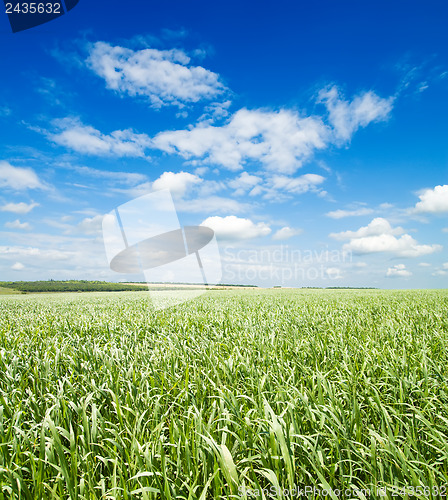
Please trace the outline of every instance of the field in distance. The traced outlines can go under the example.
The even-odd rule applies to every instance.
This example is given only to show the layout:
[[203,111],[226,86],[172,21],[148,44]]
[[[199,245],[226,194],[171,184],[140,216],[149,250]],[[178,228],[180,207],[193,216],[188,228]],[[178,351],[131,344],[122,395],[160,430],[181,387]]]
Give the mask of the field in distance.
[[0,304],[0,498],[122,498],[171,499],[288,498],[284,492],[296,492],[307,486],[334,494],[314,494],[308,498],[342,498],[333,492],[350,490],[343,498],[407,498],[412,487],[416,498],[441,498],[448,482],[448,291],[314,290],[277,290],[255,289],[212,292],[171,309],[154,311],[148,292],[1,295]]
[[[114,282],[79,280],[67,280],[63,281],[53,280],[48,280],[44,281],[30,281],[0,282],[0,294],[25,293],[42,293],[65,292],[112,292],[133,291],[164,290],[169,289],[173,290],[203,289],[204,285],[184,283],[161,283],[129,282]],[[247,285],[220,285],[209,288],[220,290],[238,288],[256,288],[258,287]]]

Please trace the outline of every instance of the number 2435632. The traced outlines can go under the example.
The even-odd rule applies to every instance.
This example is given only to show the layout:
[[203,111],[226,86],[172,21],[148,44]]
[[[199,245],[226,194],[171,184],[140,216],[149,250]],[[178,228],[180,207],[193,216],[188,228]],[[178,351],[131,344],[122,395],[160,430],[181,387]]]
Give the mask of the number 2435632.
[[62,14],[61,8],[61,4],[57,2],[53,3],[48,2],[46,3],[37,3],[33,2],[29,3],[20,2],[16,4],[8,3],[5,4],[7,14],[11,14],[15,13],[20,14]]

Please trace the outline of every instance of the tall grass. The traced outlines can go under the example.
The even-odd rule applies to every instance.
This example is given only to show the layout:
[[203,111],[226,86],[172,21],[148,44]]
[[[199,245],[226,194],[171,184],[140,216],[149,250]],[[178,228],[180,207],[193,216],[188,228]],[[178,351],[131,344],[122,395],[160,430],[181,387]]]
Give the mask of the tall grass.
[[[448,480],[448,291],[260,291],[214,292],[171,310],[154,311],[146,293],[38,296],[7,296],[0,298],[0,498],[141,499],[198,499],[282,497],[302,486],[353,491],[346,498],[362,498],[362,490],[385,488],[389,499],[399,487],[430,487],[412,498],[438,498]],[[307,498],[321,498],[317,490]]]

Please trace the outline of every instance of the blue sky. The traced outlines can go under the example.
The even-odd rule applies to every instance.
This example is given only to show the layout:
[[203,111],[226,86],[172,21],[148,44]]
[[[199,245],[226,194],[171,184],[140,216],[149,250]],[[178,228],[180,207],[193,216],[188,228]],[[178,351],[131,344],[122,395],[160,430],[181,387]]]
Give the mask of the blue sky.
[[448,7],[445,2],[295,2],[282,0],[275,2],[158,2],[81,1],[74,10],[47,24],[12,35],[6,15],[0,16],[2,78],[0,82],[0,280],[57,279],[143,279],[140,275],[124,276],[110,271],[104,248],[101,224],[103,215],[138,196],[169,187],[182,224],[213,227],[222,254],[223,282],[294,286],[369,286],[389,288],[446,288],[448,273],[448,98],[448,34],[446,30]]

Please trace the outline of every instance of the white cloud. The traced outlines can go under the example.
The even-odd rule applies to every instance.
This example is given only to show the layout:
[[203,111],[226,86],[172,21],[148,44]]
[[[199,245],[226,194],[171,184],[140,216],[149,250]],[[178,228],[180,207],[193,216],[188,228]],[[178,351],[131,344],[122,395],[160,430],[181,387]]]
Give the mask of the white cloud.
[[77,226],[77,230],[85,234],[101,234],[102,230],[103,215],[94,215],[96,216],[84,218]]
[[325,177],[315,174],[306,174],[295,178],[292,178],[287,176],[277,175],[272,176],[269,181],[273,188],[279,190],[284,190],[291,193],[298,194],[302,194],[310,191],[316,190],[316,186],[317,186],[325,181]]
[[218,192],[223,190],[226,188],[226,184],[222,181],[208,180],[203,180],[199,185],[197,192],[197,197],[207,197],[213,195]]
[[328,268],[326,268],[325,271],[326,275],[331,279],[341,279],[343,278],[342,273],[340,268],[332,267]]
[[23,270],[25,266],[21,263],[19,262],[14,263],[11,267],[11,269],[16,270]]
[[393,228],[387,220],[383,218],[375,218],[366,226],[361,228],[356,231],[346,231],[338,233],[331,233],[330,237],[340,240],[351,239],[374,236],[380,236],[384,234],[393,235],[400,235],[405,232],[403,228],[399,227]]
[[240,218],[233,216],[222,217],[216,216],[210,217],[203,221],[200,225],[212,228],[218,237],[227,240],[243,240],[270,235],[271,230],[268,225],[262,222],[256,224],[249,219],[245,218]]
[[442,232],[447,233],[448,233],[448,227],[446,228],[442,228]]
[[76,252],[70,251],[63,251],[56,249],[41,249],[36,247],[14,246],[0,246],[0,255],[6,256],[10,255],[16,257],[33,257],[33,263],[35,259],[45,260],[49,261],[53,261],[70,260]]
[[185,103],[193,103],[201,100],[214,98],[226,89],[219,79],[219,75],[199,66],[190,65],[190,59],[182,50],[162,50],[152,49],[134,50],[98,41],[91,46],[90,55],[87,61],[89,66],[96,74],[104,79],[108,88],[116,91],[121,94],[127,94],[131,96],[146,96],[153,107],[159,108],[165,105],[176,105],[180,107]]
[[226,118],[229,114],[228,108],[233,103],[229,100],[222,102],[216,102],[209,105],[204,108],[204,114],[200,117],[198,121],[207,121],[210,123],[214,121]]
[[182,171],[178,173],[170,172],[165,172],[157,179],[152,184],[152,189],[154,190],[169,189],[173,195],[173,196],[180,197],[184,196],[187,190],[188,190],[195,185],[202,183],[202,179],[198,176],[187,172]]
[[448,271],[439,269],[440,270],[437,270],[433,273],[431,274],[434,276],[444,276],[448,274]]
[[0,211],[10,212],[18,214],[25,214],[29,213],[32,209],[40,205],[39,204],[34,202],[28,204],[24,202],[20,202],[18,203],[8,203],[0,207]]
[[272,238],[274,240],[286,240],[294,236],[298,235],[302,233],[302,229],[296,229],[286,226],[276,231]]
[[0,246],[0,254],[3,255],[11,255],[9,254],[24,256],[35,256],[40,254],[39,248],[31,247],[6,246]]
[[414,212],[419,213],[443,213],[448,212],[448,185],[439,185],[434,187],[434,189],[427,189],[420,194],[419,197],[421,201],[417,203],[415,207]]
[[232,180],[228,183],[229,187],[235,190],[234,193],[236,195],[245,195],[249,190],[250,194],[254,193],[259,194],[253,189],[263,181],[259,176],[252,175],[247,172],[242,172],[238,177]]
[[22,224],[19,219],[15,219],[17,220],[11,222],[7,222],[4,224],[6,228],[13,229],[28,230],[32,228],[28,222],[23,222]]
[[385,234],[381,235],[355,239],[344,245],[343,249],[347,251],[352,251],[358,254],[362,254],[384,252],[391,252],[397,255],[405,257],[418,257],[424,255],[431,254],[442,249],[441,245],[419,245],[417,241],[407,234],[397,238],[392,235]]
[[431,264],[426,262],[422,262],[418,264],[418,266],[423,267],[431,267]]
[[216,126],[204,121],[186,130],[165,131],[155,135],[152,146],[170,154],[177,154],[198,164],[215,164],[234,171],[241,170],[247,162],[254,161],[260,163],[265,169],[286,174],[292,174],[314,155],[316,151],[327,147],[333,143],[341,145],[341,141],[348,141],[358,128],[367,126],[369,123],[386,119],[392,108],[392,98],[386,99],[381,98],[371,91],[363,93],[350,102],[341,99],[337,87],[321,92],[319,96],[320,102],[324,102],[329,110],[329,124],[324,122],[323,118],[315,115],[307,116],[295,110],[281,109],[277,111],[241,109],[232,115],[223,126]]
[[339,233],[331,233],[330,237],[340,240],[349,239],[350,241],[343,246],[343,250],[357,254],[363,254],[385,252],[389,252],[401,257],[418,257],[424,255],[431,254],[442,249],[441,245],[419,245],[417,241],[408,234],[403,234],[404,231],[402,227],[393,228],[387,220],[382,218],[375,218],[366,226],[361,228],[356,231],[347,231]]
[[372,122],[384,121],[388,118],[393,106],[393,97],[385,99],[378,96],[372,91],[365,92],[357,96],[350,102],[343,99],[337,87],[334,86],[328,89],[324,89],[319,92],[319,101],[325,104],[329,112],[329,120],[333,127],[336,138],[345,141],[349,141],[352,135],[361,127],[365,127]]
[[45,185],[40,181],[34,170],[30,168],[16,167],[5,161],[0,161],[0,187],[14,189],[12,190],[41,189],[47,189]]
[[340,209],[333,211],[331,211],[325,214],[327,216],[334,219],[339,219],[347,217],[368,215],[373,213],[373,209],[365,208],[358,208],[360,209],[350,210],[344,210]]
[[95,169],[90,167],[84,166],[75,166],[69,167],[84,176],[88,175],[94,178],[99,178],[103,179],[108,180],[114,183],[129,184],[135,184],[143,181],[147,179],[147,176],[143,174],[131,172],[111,171]]
[[123,192],[127,195],[131,197],[136,198],[150,193],[153,191],[152,187],[152,183],[148,181],[137,185],[133,187],[124,189],[115,189],[119,192]]
[[443,268],[443,269],[448,270],[448,262],[442,264]]
[[236,213],[241,213],[246,211],[251,208],[249,204],[245,203],[241,203],[231,198],[216,196],[211,196],[207,197],[203,197],[194,199],[176,201],[176,207],[180,212],[199,213],[209,214],[212,213],[227,213],[231,212]]
[[73,150],[79,153],[97,156],[140,157],[145,157],[145,149],[149,147],[150,143],[149,137],[145,134],[140,134],[136,133],[130,129],[122,130],[117,130],[108,135],[103,133],[91,126],[85,125],[77,118],[66,118],[58,120],[54,120],[53,123],[58,132],[54,133],[47,133],[47,137],[55,143]]
[[408,270],[407,270],[405,265],[403,264],[398,264],[394,266],[389,268],[388,268],[386,273],[386,277],[410,277],[413,273]]
[[201,162],[219,165],[234,171],[241,170],[247,161],[258,161],[268,169],[288,173],[294,173],[314,151],[325,147],[328,134],[328,129],[319,117],[301,117],[297,112],[283,109],[279,111],[248,110],[243,108],[235,113],[226,124],[220,127],[202,123],[188,130],[168,131],[157,134],[153,141],[153,146],[168,153],[176,153],[187,159],[198,158]]

